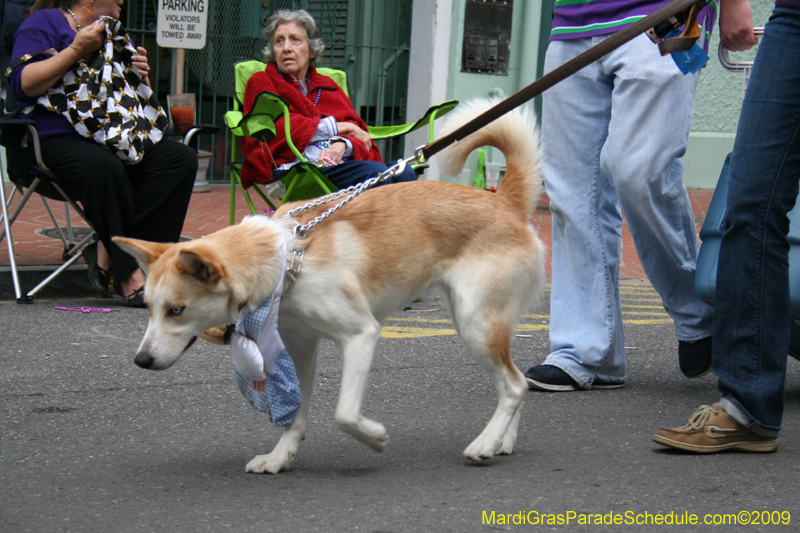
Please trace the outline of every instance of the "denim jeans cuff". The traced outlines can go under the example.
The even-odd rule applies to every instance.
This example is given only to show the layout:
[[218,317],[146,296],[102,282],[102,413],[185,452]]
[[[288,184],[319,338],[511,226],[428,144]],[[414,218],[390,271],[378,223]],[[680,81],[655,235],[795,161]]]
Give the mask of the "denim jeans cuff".
[[681,338],[681,336],[677,336],[679,341],[688,342],[695,342],[706,338],[712,336],[713,331],[710,331],[702,333],[684,337],[686,338]]
[[545,361],[544,364],[554,366],[562,370],[571,378],[576,382],[581,389],[588,389],[590,385],[588,381],[592,379],[591,375],[586,379],[583,378],[582,375],[578,374],[568,367],[562,364]]
[[765,428],[760,425],[742,409],[735,403],[726,397],[722,397],[718,403],[722,405],[729,416],[739,423],[752,431],[758,435],[774,438],[777,438],[779,434],[780,429],[769,429]]
[[575,367],[571,367],[558,362],[553,362],[548,358],[543,364],[557,367],[562,370],[571,378],[576,382],[581,389],[588,390],[595,384],[620,384],[624,385],[626,381],[624,377],[623,378],[600,376],[596,374],[588,373],[579,365],[577,367],[582,372],[575,372]]

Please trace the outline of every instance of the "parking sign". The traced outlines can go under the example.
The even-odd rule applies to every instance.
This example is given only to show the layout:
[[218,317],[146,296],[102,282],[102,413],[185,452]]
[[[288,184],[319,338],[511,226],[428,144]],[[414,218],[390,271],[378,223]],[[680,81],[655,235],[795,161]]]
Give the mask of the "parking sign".
[[200,49],[205,46],[207,29],[207,3],[211,0],[158,0],[157,31],[157,42],[160,47],[175,48]]

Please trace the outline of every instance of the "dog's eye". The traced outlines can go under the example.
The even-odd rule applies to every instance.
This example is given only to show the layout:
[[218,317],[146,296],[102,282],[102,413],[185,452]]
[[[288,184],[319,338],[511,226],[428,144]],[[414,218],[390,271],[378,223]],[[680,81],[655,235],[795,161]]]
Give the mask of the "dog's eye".
[[172,308],[168,311],[168,315],[173,317],[176,316],[180,315],[185,310],[185,306],[183,307],[174,307]]

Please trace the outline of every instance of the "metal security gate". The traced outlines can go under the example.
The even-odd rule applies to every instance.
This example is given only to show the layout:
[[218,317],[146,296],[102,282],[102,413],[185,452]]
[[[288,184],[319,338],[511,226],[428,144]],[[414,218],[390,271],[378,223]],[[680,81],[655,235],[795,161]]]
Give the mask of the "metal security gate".
[[[197,94],[199,122],[219,124],[226,132],[223,115],[231,107],[234,87],[233,66],[236,62],[249,59],[263,60],[262,50],[266,44],[262,35],[266,20],[273,12],[283,9],[305,9],[315,18],[326,46],[320,66],[339,68],[347,72],[350,97],[356,109],[369,125],[399,124],[406,121],[406,109],[412,0],[207,0],[208,17],[207,44],[203,50],[186,50],[186,91]],[[148,49],[153,75],[150,79],[161,102],[174,90],[170,85],[173,51],[158,47],[155,35],[157,0],[128,1],[122,19],[136,43]],[[228,180],[228,174],[225,163],[230,159],[227,133],[199,138],[197,148],[214,152],[213,180]],[[385,162],[404,157],[402,140],[382,141],[380,146]]]

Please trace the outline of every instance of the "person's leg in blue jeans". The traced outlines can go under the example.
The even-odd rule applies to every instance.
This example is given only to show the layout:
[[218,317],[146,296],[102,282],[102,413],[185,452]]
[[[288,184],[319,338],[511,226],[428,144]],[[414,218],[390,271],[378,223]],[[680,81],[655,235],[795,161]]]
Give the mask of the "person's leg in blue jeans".
[[[348,161],[334,166],[321,168],[321,170],[331,182],[341,189],[363,182],[370,178],[374,177],[387,170],[388,166],[383,163],[375,161]],[[396,177],[389,178],[382,182],[376,183],[376,186],[407,181],[412,181],[416,180],[416,176],[413,170],[410,166],[406,166],[403,173]]]
[[[679,160],[686,148],[692,116],[692,104],[698,75],[683,76],[671,57],[661,57],[657,47],[643,35],[576,73],[544,93],[542,129],[545,186],[550,199],[553,218],[552,279],[550,332],[551,352],[542,364],[525,373],[531,387],[549,391],[620,387],[626,382],[626,360],[619,280],[622,216],[624,210],[645,270],[674,320],[679,341],[695,341],[711,336],[712,310],[695,295],[693,277],[698,248],[694,218],[682,180],[683,168]],[[545,70],[559,66],[607,37],[550,42],[546,58]],[[560,383],[553,367],[565,377]]]
[[[321,168],[322,173],[335,185],[341,190],[368,180],[384,172],[390,167],[385,164],[377,161],[347,161],[337,165]],[[377,186],[410,181],[414,181],[418,178],[411,166],[406,166],[403,172],[397,176],[390,177],[381,182],[377,183],[373,186]],[[281,179],[287,175],[289,170],[276,170],[273,177],[276,181]]]
[[752,451],[775,451],[782,420],[785,376],[790,333],[790,310],[788,256],[789,211],[794,207],[800,179],[800,10],[777,8],[767,26],[759,48],[741,114],[730,167],[725,231],[721,244],[716,286],[713,355],[713,369],[718,378],[722,398],[718,404],[700,407],[687,426],[659,431],[654,438],[655,442],[690,451],[709,452],[729,450]]
[[787,356],[789,350],[790,312],[788,257],[789,212],[795,205],[800,177],[800,11],[777,8],[765,30],[742,111],[730,167],[728,205],[725,233],[721,244],[717,282],[713,364],[726,411],[743,425],[762,435],[776,436],[781,424]]

